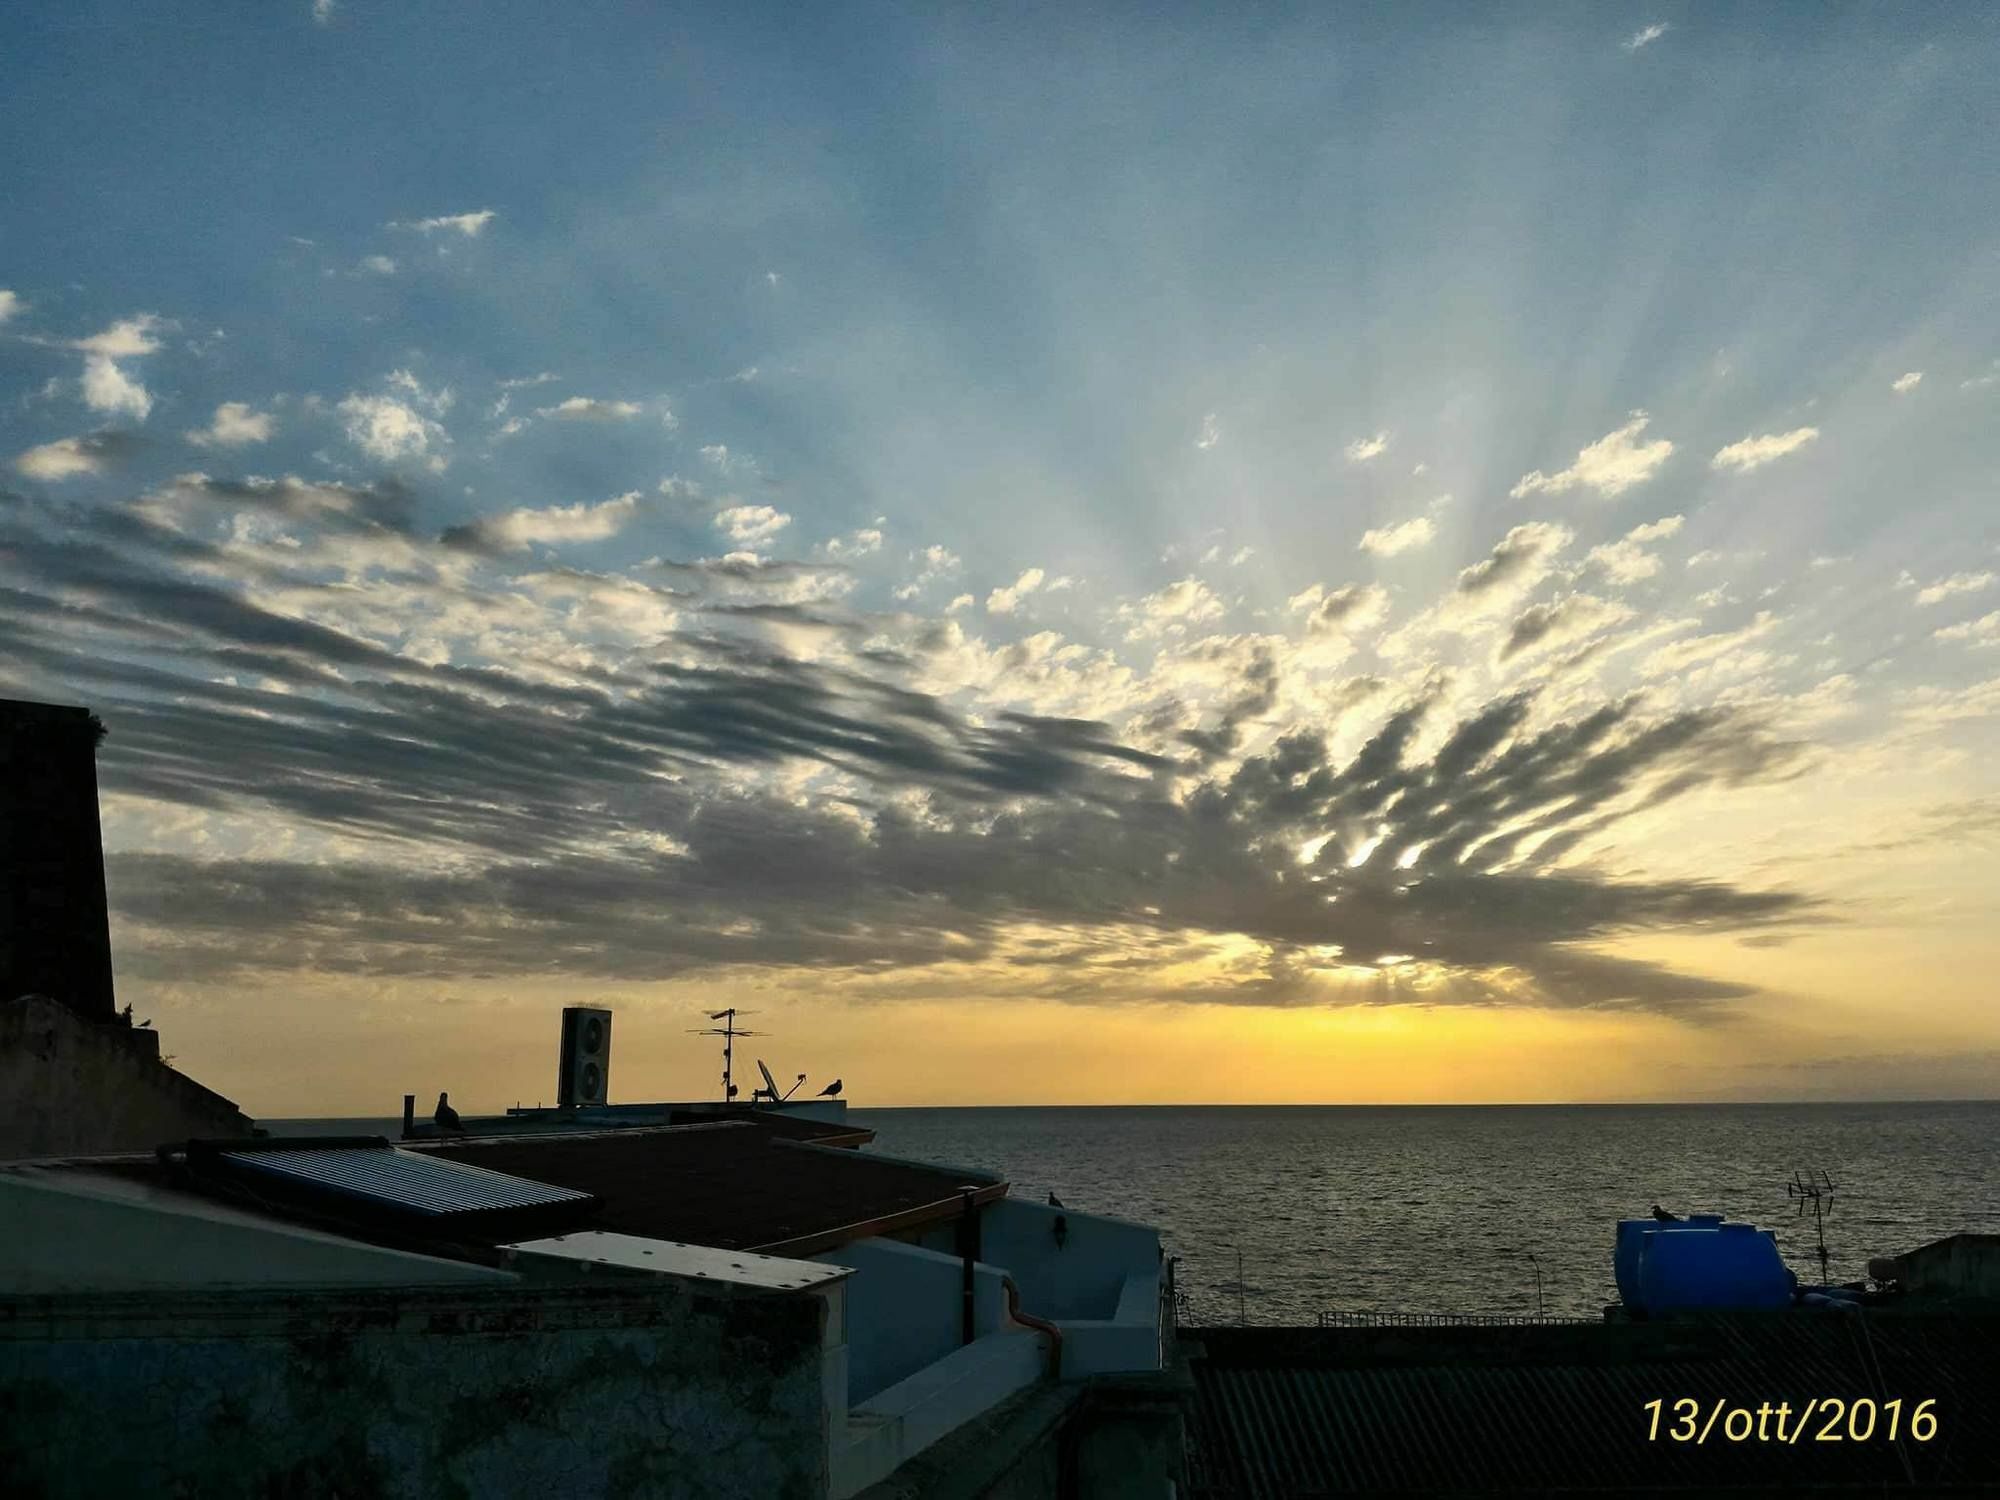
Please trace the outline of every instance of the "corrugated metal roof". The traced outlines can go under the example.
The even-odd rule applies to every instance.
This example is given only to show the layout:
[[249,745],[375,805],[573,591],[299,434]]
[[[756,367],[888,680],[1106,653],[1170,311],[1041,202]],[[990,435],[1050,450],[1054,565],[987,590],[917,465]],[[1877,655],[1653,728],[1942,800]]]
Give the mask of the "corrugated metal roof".
[[[1800,1312],[1629,1327],[1357,1330],[1227,1329],[1185,1331],[1196,1392],[1190,1416],[1190,1490],[1210,1500],[1259,1500],[1335,1494],[1622,1493],[1658,1488],[1705,1492],[1730,1487],[1975,1486],[2000,1482],[2000,1361],[2000,1320]],[[1727,1440],[1719,1430],[1702,1444],[1649,1435],[1648,1401],[1693,1398],[1702,1408],[1787,1403],[1795,1414],[1824,1397],[1903,1402],[1904,1441],[1817,1441],[1818,1422],[1799,1444]],[[1935,1399],[1936,1433],[1928,1443],[1908,1440],[1909,1413],[1925,1399]]]
[[237,1171],[254,1177],[266,1174],[412,1214],[441,1218],[448,1215],[539,1208],[567,1204],[583,1207],[593,1201],[590,1194],[384,1145],[378,1148],[356,1147],[223,1151],[216,1154]]

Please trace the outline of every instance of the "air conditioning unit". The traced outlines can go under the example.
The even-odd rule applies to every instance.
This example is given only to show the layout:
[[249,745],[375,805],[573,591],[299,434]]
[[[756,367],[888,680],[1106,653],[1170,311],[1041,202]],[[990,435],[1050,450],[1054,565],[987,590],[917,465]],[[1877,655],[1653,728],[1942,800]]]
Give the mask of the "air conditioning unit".
[[604,1104],[607,1100],[612,1011],[606,1009],[572,1005],[563,1009],[558,1097],[559,1106],[569,1108]]

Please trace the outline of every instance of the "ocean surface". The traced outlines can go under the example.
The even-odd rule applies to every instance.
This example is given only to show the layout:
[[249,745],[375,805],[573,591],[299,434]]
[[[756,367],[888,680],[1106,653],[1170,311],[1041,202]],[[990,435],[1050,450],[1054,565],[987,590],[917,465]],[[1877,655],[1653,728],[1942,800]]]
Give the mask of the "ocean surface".
[[[1320,1313],[1455,1313],[1595,1317],[1614,1296],[1611,1253],[1616,1219],[1645,1216],[1655,1201],[1678,1213],[1716,1212],[1774,1229],[1787,1260],[1807,1282],[1819,1280],[1813,1225],[1786,1196],[1793,1171],[1824,1170],[1836,1185],[1825,1230],[1834,1281],[1861,1278],[1867,1260],[1958,1231],[2000,1232],[2000,1102],[1971,1103],[1598,1106],[1347,1107],[1076,1107],[851,1109],[849,1119],[875,1129],[880,1153],[997,1172],[1037,1202],[1053,1190],[1069,1208],[1141,1221],[1160,1229],[1193,1323],[1311,1324]],[[275,1127],[398,1130],[398,1121],[268,1122]]]

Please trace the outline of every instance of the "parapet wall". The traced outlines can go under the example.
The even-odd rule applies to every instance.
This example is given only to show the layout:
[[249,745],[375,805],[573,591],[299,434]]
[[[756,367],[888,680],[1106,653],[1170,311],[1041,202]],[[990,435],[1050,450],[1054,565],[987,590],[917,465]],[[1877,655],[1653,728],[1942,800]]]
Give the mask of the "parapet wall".
[[0,1000],[0,1160],[151,1150],[161,1144],[196,1137],[248,1136],[255,1127],[234,1104],[160,1061],[158,1033],[113,1022],[96,1022],[53,1000],[33,995]]

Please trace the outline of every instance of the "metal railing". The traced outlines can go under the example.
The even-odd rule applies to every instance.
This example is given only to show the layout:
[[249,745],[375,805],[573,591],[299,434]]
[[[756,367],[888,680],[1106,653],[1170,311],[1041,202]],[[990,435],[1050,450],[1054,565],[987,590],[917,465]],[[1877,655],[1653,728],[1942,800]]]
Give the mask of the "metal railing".
[[1402,1312],[1352,1312],[1322,1311],[1316,1314],[1316,1325],[1321,1328],[1407,1328],[1529,1326],[1587,1326],[1597,1324],[1600,1319],[1519,1314],[1477,1314]]

